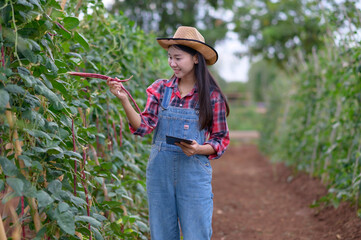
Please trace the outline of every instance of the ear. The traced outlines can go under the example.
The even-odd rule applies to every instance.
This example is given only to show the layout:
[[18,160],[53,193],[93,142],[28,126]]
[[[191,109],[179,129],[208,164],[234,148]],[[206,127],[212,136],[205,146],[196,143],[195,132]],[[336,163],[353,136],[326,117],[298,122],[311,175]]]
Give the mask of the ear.
[[193,60],[194,64],[198,64],[198,58],[197,54],[193,56]]

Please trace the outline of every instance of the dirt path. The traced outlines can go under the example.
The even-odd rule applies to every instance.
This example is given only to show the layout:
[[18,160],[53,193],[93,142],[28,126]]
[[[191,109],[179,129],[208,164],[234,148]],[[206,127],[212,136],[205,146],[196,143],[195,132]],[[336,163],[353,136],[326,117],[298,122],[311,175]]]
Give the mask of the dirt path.
[[330,207],[314,209],[309,208],[310,204],[326,194],[326,189],[318,180],[312,179],[305,175],[292,176],[292,172],[281,164],[271,165],[266,158],[262,156],[255,145],[231,146],[222,158],[212,162],[213,170],[214,211],[213,224],[213,240],[220,240],[304,240],[361,239],[361,220],[356,217],[355,210],[347,204],[342,204],[337,210]]

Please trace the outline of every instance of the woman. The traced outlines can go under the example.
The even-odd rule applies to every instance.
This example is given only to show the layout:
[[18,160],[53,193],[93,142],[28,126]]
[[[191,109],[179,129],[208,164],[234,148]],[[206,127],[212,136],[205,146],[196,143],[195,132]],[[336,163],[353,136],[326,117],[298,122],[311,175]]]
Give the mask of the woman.
[[[107,80],[112,93],[120,99],[125,111],[133,133],[142,136],[155,130],[151,152],[148,163],[146,177],[151,235],[153,240],[172,240],[180,239],[180,229],[185,240],[197,240],[210,239],[212,234],[212,226],[213,198],[211,182],[212,170],[209,160],[219,158],[225,151],[229,143],[229,135],[226,118],[229,113],[228,104],[218,85],[206,67],[215,63],[218,57],[217,53],[213,48],[206,44],[202,35],[193,27],[180,26],[172,38],[157,38],[158,43],[168,51],[168,63],[175,73],[169,80],[161,79],[154,82],[147,90],[148,97],[145,109],[142,114],[146,122],[144,122],[132,106],[126,94],[121,88],[121,83]],[[189,144],[184,141],[173,144],[168,144],[166,135],[192,140]]]

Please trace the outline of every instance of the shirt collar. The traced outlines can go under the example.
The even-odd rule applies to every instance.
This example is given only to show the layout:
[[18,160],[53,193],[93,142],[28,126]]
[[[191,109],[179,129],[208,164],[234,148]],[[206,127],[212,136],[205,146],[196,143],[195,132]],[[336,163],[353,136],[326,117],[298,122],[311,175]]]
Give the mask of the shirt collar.
[[164,85],[167,87],[175,88],[173,87],[178,86],[178,78],[174,76],[172,76],[172,78]]
[[[175,76],[174,76],[164,85],[167,87],[173,88],[174,89],[178,89],[179,80],[180,79]],[[196,83],[194,87],[192,90],[188,95],[192,95],[197,92],[198,92],[198,88]]]

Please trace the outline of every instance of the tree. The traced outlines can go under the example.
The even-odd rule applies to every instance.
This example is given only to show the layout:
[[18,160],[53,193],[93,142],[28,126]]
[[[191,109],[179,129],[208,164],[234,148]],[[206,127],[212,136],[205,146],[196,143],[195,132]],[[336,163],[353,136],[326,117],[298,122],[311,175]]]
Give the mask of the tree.
[[222,2],[215,0],[199,0],[195,1],[191,0],[176,1],[172,0],[157,0],[153,1],[145,0],[132,1],[116,0],[115,1],[110,10],[110,12],[117,14],[118,13],[124,14],[136,23],[141,28],[146,32],[156,32],[159,37],[171,37],[179,25],[192,26],[196,26],[203,35],[206,36],[206,43],[214,47],[216,41],[224,38],[228,30],[226,24],[226,22],[212,14],[216,10],[225,7],[230,8],[233,4],[233,0],[227,0]]
[[326,28],[322,16],[319,1],[313,0],[292,1],[286,0],[273,1],[269,0],[243,0],[235,12],[234,16],[235,30],[238,34],[241,41],[248,45],[249,49],[249,55],[254,56],[260,55],[266,59],[274,59],[277,63],[282,63],[293,54],[296,48],[300,49],[303,53],[310,53],[313,47],[317,48],[323,45],[323,38]]

